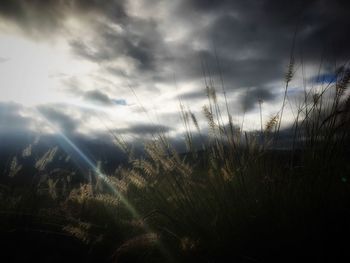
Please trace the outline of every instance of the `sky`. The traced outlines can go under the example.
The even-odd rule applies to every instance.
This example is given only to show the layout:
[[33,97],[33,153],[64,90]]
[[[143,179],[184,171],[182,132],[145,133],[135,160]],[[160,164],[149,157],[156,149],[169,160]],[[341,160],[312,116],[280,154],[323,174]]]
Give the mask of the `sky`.
[[[179,118],[179,100],[198,117],[200,126],[205,130],[206,124],[202,112],[202,106],[208,103],[205,90],[206,85],[215,85],[219,102],[223,106],[223,86],[227,93],[228,103],[235,125],[240,126],[244,117],[244,130],[260,129],[259,100],[263,101],[263,120],[266,121],[280,109],[284,88],[284,77],[294,42],[295,77],[291,83],[289,97],[292,105],[304,88],[323,84],[316,76],[320,74],[329,80],[336,65],[348,60],[350,53],[350,2],[346,0],[300,0],[290,1],[268,0],[220,0],[216,1],[208,0],[113,0],[107,1],[83,0],[5,0],[0,2],[0,134],[22,134],[29,133],[52,134],[61,133],[68,137],[83,136],[90,138],[107,137],[110,131],[125,136],[131,140],[150,136],[155,132],[162,131],[175,138],[183,134],[184,128]],[[287,109],[285,115],[287,120],[292,118],[293,110]]]

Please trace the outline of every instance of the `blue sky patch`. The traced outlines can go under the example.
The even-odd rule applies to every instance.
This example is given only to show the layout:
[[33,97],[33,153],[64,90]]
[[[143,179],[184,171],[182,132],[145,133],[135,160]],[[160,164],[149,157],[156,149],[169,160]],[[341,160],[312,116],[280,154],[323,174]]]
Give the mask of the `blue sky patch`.
[[127,103],[125,99],[112,99],[113,103],[117,104],[115,105],[119,105],[126,106],[127,104]]
[[326,74],[322,74],[311,77],[310,82],[316,84],[327,84],[336,82],[336,74],[332,73],[324,73]]

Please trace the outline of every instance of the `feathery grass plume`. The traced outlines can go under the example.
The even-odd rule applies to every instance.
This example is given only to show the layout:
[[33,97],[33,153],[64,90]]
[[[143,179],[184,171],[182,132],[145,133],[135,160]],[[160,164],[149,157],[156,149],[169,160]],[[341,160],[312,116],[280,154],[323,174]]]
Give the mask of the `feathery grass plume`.
[[291,81],[294,75],[294,62],[295,64],[294,58],[295,57],[291,56],[288,66],[288,69],[285,75],[285,82],[288,83]]
[[134,170],[131,170],[128,175],[128,180],[129,180],[131,184],[135,185],[138,188],[144,188],[146,186],[147,182],[143,177]]
[[168,157],[167,156],[166,150],[162,143],[158,141],[153,141],[155,142],[150,142],[146,143],[144,147],[145,151],[150,158],[155,162],[160,162],[164,159]]
[[192,152],[193,152],[193,143],[192,132],[190,126],[190,120],[189,122],[190,117],[189,110],[187,111],[184,106],[181,100],[179,101],[180,109],[180,116],[183,124],[185,128],[185,143],[187,151]]
[[57,199],[58,196],[57,195],[56,187],[59,180],[58,179],[54,180],[50,178],[47,181],[49,194],[53,200]]
[[113,131],[109,131],[110,135],[112,136],[114,145],[118,147],[120,149],[125,153],[126,153],[127,156],[130,162],[131,161],[134,159],[134,151],[133,146],[128,145],[128,144],[125,140],[121,135],[116,135]]
[[120,202],[116,196],[109,194],[98,194],[93,198],[98,201],[102,203],[104,205],[112,207],[116,207],[120,205]]
[[68,154],[65,158],[65,162],[69,162],[71,158],[70,154],[69,156]]
[[294,49],[293,51],[294,45],[294,39],[293,41],[293,47],[291,53],[290,59],[287,72],[285,76],[285,86],[283,99],[282,104],[280,111],[279,121],[277,127],[276,132],[277,130],[277,136],[280,129],[283,116],[284,110],[286,104],[287,96],[289,85],[294,75],[294,53],[293,55]]
[[35,167],[40,171],[44,171],[48,165],[52,162],[58,150],[58,148],[57,146],[49,150],[36,162]]
[[204,115],[206,118],[208,122],[210,129],[213,135],[214,134],[216,133],[216,125],[214,121],[214,118],[212,113],[209,109],[207,105],[204,105],[203,107],[203,111]]
[[221,169],[221,173],[222,177],[224,180],[225,181],[231,181],[232,179],[232,173],[228,171],[226,167],[222,167]]
[[138,160],[135,160],[133,164],[134,169],[135,168],[138,168],[142,170],[147,177],[152,178],[154,179],[157,174],[157,170],[158,170],[155,166],[154,168],[154,164],[149,161],[142,159]]
[[32,144],[29,144],[22,152],[22,157],[27,157],[31,156],[32,152]]
[[217,105],[217,96],[216,91],[214,87],[210,87],[212,88],[209,88],[208,93],[209,91],[209,96],[213,101],[214,105]]
[[263,127],[262,112],[262,107],[263,101],[262,99],[258,99],[259,108],[260,114],[260,121],[261,129],[261,133],[263,133]]
[[342,96],[344,93],[350,82],[350,68],[346,68],[348,69],[343,69],[340,75],[340,79],[336,84],[336,92],[339,93],[339,96]]
[[196,117],[194,113],[190,111],[191,112],[189,112],[193,123],[196,129],[199,134],[201,133],[197,118]]
[[[229,141],[232,147],[235,148],[237,146],[235,140],[238,139],[239,141],[240,137],[242,131],[241,128],[239,128],[235,129],[234,126],[232,116],[230,113],[228,116],[229,126],[230,130],[228,131],[230,132]],[[236,139],[235,136],[238,136]]]
[[91,224],[83,222],[78,222],[78,224],[76,225],[68,225],[63,227],[63,231],[64,231],[75,237],[85,243],[88,244],[92,241],[89,231],[91,227]]
[[78,203],[82,204],[87,200],[92,198],[93,196],[92,184],[81,184],[80,187],[72,190],[69,195],[68,200],[72,200],[77,202]]
[[265,125],[265,132],[267,133],[271,133],[274,129],[276,126],[278,122],[278,117],[279,117],[278,115],[274,115],[274,117],[273,115]]
[[121,170],[119,176],[121,176],[121,178],[120,179],[114,176],[107,176],[107,177],[102,180],[104,180],[113,187],[117,191],[123,194],[127,192],[129,184],[129,183],[125,178],[127,177],[127,173],[125,170]]
[[11,177],[12,177],[16,176],[21,169],[22,169],[22,165],[20,165],[16,156],[14,157],[13,157],[10,165],[9,172],[8,176]]

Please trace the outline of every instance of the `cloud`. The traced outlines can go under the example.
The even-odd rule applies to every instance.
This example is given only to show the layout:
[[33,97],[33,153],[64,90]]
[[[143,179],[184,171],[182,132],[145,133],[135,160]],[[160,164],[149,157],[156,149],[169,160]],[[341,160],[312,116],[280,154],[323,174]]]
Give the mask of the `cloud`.
[[81,57],[97,63],[112,61],[121,58],[129,58],[133,60],[137,68],[141,71],[154,70],[156,66],[156,57],[162,50],[163,40],[161,35],[157,29],[157,25],[154,20],[148,19],[144,20],[134,17],[133,18],[129,17],[123,24],[113,24],[102,22],[95,24],[97,33],[93,38],[86,41],[79,39],[73,39],[70,43],[73,53]]
[[247,90],[244,94],[243,94],[239,97],[238,101],[242,103],[242,107],[245,111],[249,111],[253,109],[258,105],[258,101],[261,100],[264,102],[268,102],[273,101],[276,97],[269,89],[265,88],[255,88]]
[[109,96],[102,92],[98,90],[92,90],[84,93],[83,97],[84,99],[96,104],[107,106],[109,105],[113,105],[114,103],[112,99]]
[[48,105],[44,106],[39,106],[38,109],[41,114],[45,117],[48,123],[53,124],[53,126],[58,128],[60,132],[65,132],[63,133],[71,134],[75,132],[77,128],[80,121],[75,118],[67,113],[66,113],[56,105]]
[[183,93],[178,96],[181,100],[191,100],[189,101],[196,100],[202,100],[208,97],[207,96],[205,89],[201,90],[197,90],[186,92]]
[[119,134],[125,134],[142,135],[146,135],[155,134],[159,133],[168,132],[172,130],[170,127],[164,125],[150,124],[145,124],[139,123],[141,124],[134,124],[127,128],[123,128],[115,130],[116,133]]
[[[197,79],[203,79],[204,75],[211,76],[217,84],[221,74],[227,85],[227,89],[234,90],[242,88],[257,87],[282,79],[288,63],[289,55],[295,29],[299,22],[299,28],[297,38],[298,47],[302,47],[306,51],[302,54],[307,59],[313,61],[320,57],[320,50],[327,46],[337,49],[333,53],[342,54],[348,52],[338,44],[338,46],[330,45],[328,39],[330,35],[337,44],[340,39],[344,43],[348,42],[346,15],[339,8],[349,6],[345,3],[334,3],[328,0],[316,1],[294,1],[282,6],[280,1],[266,0],[257,3],[253,1],[201,1],[193,0],[183,2],[177,5],[166,5],[172,12],[167,13],[168,17],[143,18],[130,15],[121,23],[116,23],[118,29],[110,24],[100,24],[96,37],[88,43],[80,40],[70,42],[74,53],[86,59],[100,63],[108,64],[109,73],[113,71],[115,75],[125,78],[137,79],[147,85],[151,82],[159,82],[168,83],[172,81],[175,73],[179,82]],[[180,18],[190,33],[175,41],[168,41],[167,36],[171,34],[164,29],[164,24],[176,24]],[[126,72],[123,65],[110,66],[110,62],[120,58],[126,60],[131,59],[135,65],[132,71]],[[205,27],[193,21],[194,17],[201,21],[210,16]],[[330,10],[340,15],[332,16]],[[329,10],[325,10],[324,5],[329,6]],[[159,2],[153,1],[154,6]],[[327,23],[332,24],[331,29]],[[204,63],[204,69],[200,63]]]
[[32,118],[23,116],[23,111],[25,111],[24,107],[19,104],[11,102],[0,102],[0,135],[20,135],[30,131],[31,128],[34,123],[34,121]]
[[0,63],[4,63],[8,61],[10,59],[8,58],[0,57]]
[[[130,91],[127,86],[132,86],[137,94],[142,100],[149,95],[156,97],[162,93],[174,94],[176,81],[179,86],[186,84],[192,88],[179,96],[188,102],[206,100],[204,85],[221,87],[221,78],[229,95],[239,95],[236,104],[241,104],[248,111],[254,109],[259,98],[267,102],[273,102],[280,87],[274,83],[283,81],[296,28],[295,48],[296,64],[300,63],[299,58],[303,57],[303,64],[315,67],[322,55],[327,59],[346,60],[350,58],[350,20],[348,16],[350,2],[345,0],[299,0],[293,1],[263,0],[259,1],[249,0],[228,1],[190,0],[169,1],[151,0],[136,1],[128,0],[99,1],[95,0],[15,0],[0,2],[0,19],[21,29],[25,34],[51,40],[51,36],[58,36],[65,40],[74,59],[91,62],[97,69],[82,82],[78,77],[63,78],[67,89],[63,91],[77,96],[81,99],[100,105],[126,105],[133,97],[123,96]],[[65,131],[74,132],[81,123],[75,116],[51,106],[43,112]],[[151,133],[162,127],[141,124],[118,131],[125,133]],[[69,18],[79,22],[82,30],[70,29]],[[103,77],[112,83],[108,84],[99,81]],[[165,122],[164,129],[169,131],[168,122]],[[118,99],[111,96],[114,92],[118,94]],[[127,91],[121,91],[120,86],[125,86]],[[311,82],[317,80],[311,76]]]
[[[252,1],[248,0],[230,1],[226,0],[212,1],[187,0],[172,4],[159,1],[142,1],[138,4],[146,10],[147,5],[151,5],[153,10],[164,10],[152,16],[140,9],[133,13],[131,8],[135,4],[130,1],[98,1],[94,0],[54,1],[2,1],[0,15],[26,29],[31,28],[45,31],[61,27],[65,16],[89,14],[94,17],[93,23],[84,22],[93,29],[93,35],[84,38],[78,37],[69,40],[72,52],[79,57],[99,64],[103,68],[121,78],[137,79],[146,85],[152,82],[170,82],[175,74],[179,82],[203,78],[203,74],[210,74],[217,83],[221,73],[229,89],[236,89],[261,86],[283,78],[296,26],[299,25],[296,42],[298,47],[303,49],[304,59],[314,61],[320,57],[323,49],[339,57],[350,55],[347,43],[349,43],[350,24],[346,11],[350,6],[347,1],[316,0],[308,1],[299,0],[286,3],[275,0]],[[187,32],[176,31],[178,24],[183,25]],[[124,68],[127,63],[133,68],[129,71]],[[206,65],[203,73],[202,62]]]
[[64,90],[72,94],[76,97],[80,97],[84,100],[91,103],[101,106],[108,106],[119,105],[126,106],[128,102],[124,99],[116,99],[112,98],[108,95],[102,91],[96,89],[90,90],[85,91],[81,86],[82,84],[74,78],[71,78],[66,80],[63,82],[67,88]]
[[82,16],[86,15],[105,16],[114,21],[121,21],[126,15],[123,0],[109,1],[87,0],[28,0],[24,1],[20,0],[13,0],[9,1],[0,1],[0,15],[5,19],[10,21],[15,24],[27,34],[34,34],[35,36],[46,35],[51,35],[64,27],[65,19],[69,16]]
[[185,1],[204,14],[213,13],[217,18],[214,22],[210,33],[220,38],[215,40],[231,47],[241,47],[240,52],[244,51],[252,47],[258,50],[266,50],[271,51],[265,54],[269,55],[273,54],[279,56],[288,54],[295,29],[298,25],[297,43],[304,49],[304,56],[308,58],[314,58],[322,55],[318,53],[324,49],[338,55],[349,55],[350,53],[344,46],[349,42],[349,27],[350,23],[348,19],[347,11],[350,7],[350,3],[346,1],[318,0],[305,1],[299,0],[286,3],[286,2],[275,0],[264,0],[257,3],[254,1],[215,1],[215,3],[206,4],[196,0]]

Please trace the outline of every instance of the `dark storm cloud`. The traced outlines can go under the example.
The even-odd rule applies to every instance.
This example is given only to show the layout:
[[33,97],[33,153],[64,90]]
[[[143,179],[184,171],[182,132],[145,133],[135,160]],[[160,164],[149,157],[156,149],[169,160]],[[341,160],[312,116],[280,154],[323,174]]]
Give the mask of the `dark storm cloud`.
[[64,91],[68,92],[76,97],[79,97],[86,101],[103,106],[121,105],[126,106],[127,104],[126,100],[122,99],[118,99],[112,98],[101,90],[93,89],[95,90],[89,90],[87,91],[83,90],[83,84],[79,82],[79,80],[75,77],[70,77],[69,78],[65,78],[62,82],[65,86]]
[[24,111],[24,107],[20,105],[15,103],[9,102],[0,102],[0,134],[4,135],[5,134],[10,134],[14,135],[24,133],[29,131],[30,127],[33,123],[33,121],[31,118],[22,116],[21,112]]
[[304,55],[308,57],[320,56],[319,51],[325,48],[340,56],[345,55],[349,56],[350,52],[346,47],[349,42],[349,28],[350,22],[348,18],[348,11],[350,8],[350,2],[345,0],[312,0],[308,1],[300,0],[293,1],[265,0],[259,2],[250,0],[246,1],[205,1],[192,0],[183,2],[204,13],[215,13],[218,19],[214,23],[211,32],[216,36],[215,41],[222,42],[227,45],[242,47],[242,45],[249,47],[257,44],[256,49],[260,46],[263,50],[266,48],[270,51],[267,55],[277,54],[284,55],[284,50],[288,51],[295,28],[298,26],[298,30],[297,41],[301,46],[306,51]]
[[[350,21],[349,17],[350,1],[344,0],[299,0],[291,1],[269,0],[219,0],[215,1],[205,0],[161,1],[142,1],[156,10],[161,4],[168,10],[162,18],[157,13],[147,18],[137,14],[132,14],[128,8],[131,1],[63,0],[0,1],[0,16],[15,23],[23,29],[40,31],[44,34],[53,29],[61,27],[64,19],[69,14],[80,15],[93,14],[96,19],[86,20],[87,26],[93,29],[93,35],[82,38],[69,39],[71,49],[76,56],[96,63],[107,73],[135,83],[135,88],[146,89],[153,87],[152,83],[174,83],[174,74],[179,83],[196,80],[202,81],[204,76],[211,77],[215,85],[220,86],[220,73],[229,92],[245,88],[248,96],[242,96],[242,104],[250,110],[255,104],[255,100],[259,97],[270,102],[274,97],[272,90],[277,89],[271,83],[283,79],[289,57],[295,31],[297,27],[295,51],[297,58],[302,54],[305,64],[317,64],[323,54],[341,60],[347,60],[350,56]],[[123,65],[115,66],[116,59],[131,59],[137,65],[131,73]],[[201,94],[191,90],[183,96],[189,99],[200,98]],[[169,40],[169,35],[181,35],[181,26],[189,32],[179,39]],[[90,95],[97,100],[106,102],[111,99],[100,94]]]
[[[178,42],[166,42],[159,28],[159,21],[155,20],[150,21],[128,17],[127,24],[123,25],[123,33],[118,33],[110,29],[102,30],[99,34],[104,51],[111,46],[110,52],[100,52],[98,58],[110,60],[123,54],[138,61],[138,70],[128,77],[141,79],[152,71],[153,77],[146,80],[145,85],[152,81],[159,82],[172,83],[175,73],[178,82],[200,79],[204,76],[212,78],[216,86],[220,85],[220,73],[228,91],[244,88],[249,88],[247,95],[242,97],[242,105],[248,110],[253,108],[258,98],[271,102],[275,98],[272,91],[278,88],[268,84],[277,81],[282,81],[287,68],[295,30],[297,29],[295,52],[297,59],[302,55],[305,63],[313,64],[318,63],[322,55],[327,56],[331,55],[340,60],[349,59],[350,55],[349,43],[350,29],[350,20],[347,12],[350,8],[350,1],[317,0],[305,1],[300,0],[288,2],[273,0],[254,1],[250,0],[232,1],[225,0],[217,1],[209,1],[190,0],[178,5],[170,17],[165,18],[176,24],[179,19],[192,30],[192,34],[182,41]],[[211,17],[210,22],[204,27],[199,24],[192,23],[196,18]],[[201,92],[190,91],[183,96],[191,99],[205,97]],[[190,44],[195,40],[205,45],[199,48]],[[127,73],[116,70],[114,74],[126,77]],[[162,70],[167,67],[171,68],[170,72]],[[99,50],[97,45],[91,50]]]
[[[160,33],[157,29],[157,24],[152,20],[144,20],[137,18],[128,17],[126,25],[118,24],[120,27],[120,31],[118,31],[110,25],[105,23],[101,23],[96,26],[98,34],[93,40],[88,43],[79,40],[72,40],[70,44],[74,53],[79,56],[95,62],[107,62],[123,56],[131,58],[135,60],[140,71],[155,70],[157,57],[158,55],[163,53],[165,49],[162,37]],[[113,72],[113,67],[109,69]]]
[[276,96],[269,89],[265,88],[254,88],[248,90],[239,98],[239,102],[241,102],[242,106],[242,107],[245,111],[249,111],[256,107],[260,99],[263,102],[267,102],[272,101],[274,100]]
[[114,104],[112,100],[109,96],[102,92],[98,90],[96,90],[86,91],[83,97],[87,100],[94,103],[102,105],[106,105],[106,106]]
[[[203,61],[208,67],[213,78],[218,77],[220,72],[228,84],[229,89],[260,86],[283,77],[293,39],[294,30],[298,24],[297,44],[298,50],[302,48],[304,59],[316,61],[325,49],[337,57],[343,58],[350,55],[349,48],[350,22],[347,11],[350,7],[349,1],[317,0],[304,1],[300,0],[286,2],[274,0],[255,1],[251,0],[230,1],[226,0],[213,1],[185,0],[176,5],[165,4],[171,8],[175,8],[166,19],[175,25],[180,18],[183,24],[193,31],[192,37],[183,40],[189,43],[166,42],[159,28],[162,22],[155,19],[146,19],[129,15],[126,1],[99,1],[93,0],[57,1],[52,0],[22,1],[1,1],[0,6],[0,15],[13,21],[24,28],[42,29],[44,31],[61,26],[63,19],[69,12],[77,14],[91,13],[108,18],[110,22],[94,22],[93,26],[96,30],[96,35],[91,42],[73,38],[70,43],[74,53],[82,58],[99,63],[112,61],[123,56],[133,59],[137,65],[137,70],[128,76],[122,69],[108,65],[108,70],[119,76],[133,77],[138,76],[143,80],[169,82],[173,77],[171,73],[163,70],[168,65],[180,81],[203,77],[203,70],[200,65]],[[204,27],[195,28],[191,23],[193,19],[210,16],[212,21]],[[195,38],[207,46],[201,49],[195,48],[190,44]],[[215,56],[214,45],[216,49],[220,64],[220,70]],[[152,6],[160,5],[158,1],[146,2]],[[117,31],[113,25],[117,25],[121,29]],[[147,76],[151,70],[153,77]]]
[[119,134],[131,134],[140,136],[145,135],[155,134],[165,132],[171,131],[171,128],[167,126],[155,124],[145,124],[139,123],[141,124],[136,124],[129,126],[131,127],[121,129],[117,129],[115,132]]
[[179,95],[179,98],[182,100],[191,100],[189,101],[196,100],[202,100],[206,98],[207,98],[206,92],[203,88],[203,90],[198,90],[186,92]]
[[122,99],[113,99],[111,98],[106,94],[98,90],[89,90],[91,91],[83,92],[82,94],[84,99],[90,102],[103,106],[108,106],[117,105],[126,106],[127,104],[126,100]]
[[[297,27],[295,53],[297,60],[301,52],[305,63],[314,64],[319,62],[322,56],[331,56],[339,60],[347,60],[350,56],[350,51],[347,47],[350,41],[350,19],[348,19],[349,1],[333,1],[329,0],[309,1],[277,1],[273,0],[253,1],[246,0],[242,1],[209,1],[192,0],[183,1],[177,12],[182,13],[182,19],[193,21],[188,17],[194,14],[198,17],[211,17],[211,22],[204,28],[198,30],[196,35],[202,43],[209,43],[206,49],[196,51],[198,56],[208,69],[205,74],[210,75],[218,84],[220,71],[229,89],[234,89],[244,87],[259,87],[278,80],[282,80],[289,57],[295,31]],[[182,70],[188,74],[199,77],[204,74],[202,69],[190,62],[182,65]],[[218,56],[219,66],[215,55],[214,47]]]
[[222,56],[217,59],[215,56],[214,52],[207,51],[197,52],[198,57],[205,62],[204,74],[201,68],[193,66],[193,70],[187,68],[187,72],[191,72],[199,77],[204,75],[208,78],[211,77],[214,81],[214,86],[221,86],[220,73],[227,84],[227,89],[235,89],[243,87],[249,87],[264,84],[270,81],[278,79],[283,75],[285,68],[283,65],[283,60],[273,57],[261,58],[251,57],[243,59],[237,58],[229,58],[230,54],[221,53]]
[[64,112],[56,106],[51,105],[53,106],[39,106],[38,109],[41,114],[45,117],[48,123],[53,124],[54,127],[58,127],[61,132],[70,133],[74,133],[80,122],[72,116]]
[[0,16],[13,22],[23,29],[28,33],[50,34],[54,32],[62,26],[65,18],[69,15],[79,15],[94,14],[102,16],[106,16],[113,21],[122,21],[126,16],[123,0],[108,1],[88,0],[5,0],[0,2]]
[[[193,38],[184,39],[189,43],[165,43],[154,21],[134,35],[130,33],[121,36],[110,32],[103,33],[104,43],[120,47],[115,49],[125,55],[136,59],[140,64],[139,71],[134,75],[142,75],[144,70],[154,70],[154,81],[170,82],[173,77],[170,73],[154,69],[161,69],[169,65],[176,74],[178,79],[184,81],[203,77],[203,74],[211,75],[217,82],[221,72],[229,90],[245,87],[258,87],[277,80],[282,80],[289,57],[295,31],[297,27],[295,55],[301,52],[305,63],[317,63],[323,54],[332,55],[339,59],[348,59],[350,52],[348,48],[350,31],[350,24],[346,10],[350,8],[349,2],[324,0],[314,1],[293,1],[289,2],[272,0],[256,1],[194,1],[183,1],[174,16],[167,18],[175,23],[179,16],[193,30]],[[211,16],[212,20],[206,27],[198,28],[190,24],[194,13],[200,17]],[[203,48],[194,48],[190,43],[194,39],[207,45]],[[135,23],[133,29],[141,28],[139,24]],[[129,42],[133,37],[138,40]],[[218,60],[214,51],[214,46],[217,53]],[[105,58],[114,56],[99,56]],[[201,63],[205,65],[204,72]]]

